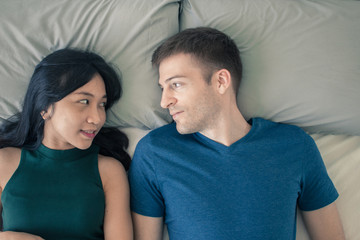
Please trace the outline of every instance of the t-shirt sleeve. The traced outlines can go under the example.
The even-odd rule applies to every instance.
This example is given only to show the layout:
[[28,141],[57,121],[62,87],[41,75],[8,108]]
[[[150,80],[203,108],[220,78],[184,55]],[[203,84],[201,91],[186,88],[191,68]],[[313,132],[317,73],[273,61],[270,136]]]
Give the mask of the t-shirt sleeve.
[[303,172],[301,182],[301,192],[298,201],[298,205],[301,210],[306,211],[310,211],[319,209],[328,205],[335,201],[339,195],[335,187],[328,174],[325,166],[319,151],[313,139],[309,135],[305,141],[305,146],[303,166]]
[[152,153],[150,144],[146,140],[141,140],[138,144],[135,151],[128,174],[130,187],[130,203],[132,211],[145,216],[154,217],[162,217],[164,214],[164,202],[161,193],[160,194],[154,163],[157,159],[153,159],[155,155]]

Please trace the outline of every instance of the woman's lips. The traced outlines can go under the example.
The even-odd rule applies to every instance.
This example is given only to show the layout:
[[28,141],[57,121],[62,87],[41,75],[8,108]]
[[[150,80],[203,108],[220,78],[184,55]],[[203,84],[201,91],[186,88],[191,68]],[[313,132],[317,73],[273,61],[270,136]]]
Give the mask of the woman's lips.
[[92,139],[95,138],[96,134],[96,131],[94,130],[81,130],[81,133],[85,136]]

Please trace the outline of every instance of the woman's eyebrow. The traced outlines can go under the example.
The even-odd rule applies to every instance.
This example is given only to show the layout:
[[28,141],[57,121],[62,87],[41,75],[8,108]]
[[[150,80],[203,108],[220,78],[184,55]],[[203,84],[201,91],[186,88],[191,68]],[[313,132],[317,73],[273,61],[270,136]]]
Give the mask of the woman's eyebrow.
[[[82,95],[93,97],[96,97],[91,93],[87,92],[77,92],[73,94]],[[106,93],[102,98],[107,98],[107,97]]]

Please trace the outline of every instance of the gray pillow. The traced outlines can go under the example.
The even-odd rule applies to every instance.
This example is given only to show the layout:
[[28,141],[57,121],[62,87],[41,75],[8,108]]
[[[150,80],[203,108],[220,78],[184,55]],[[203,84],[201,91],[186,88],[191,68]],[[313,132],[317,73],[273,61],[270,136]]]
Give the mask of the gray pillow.
[[151,64],[151,56],[155,48],[165,39],[178,32],[178,15],[179,3],[174,0],[109,0],[105,1],[85,0],[70,0],[54,1],[32,0],[2,0],[0,4],[0,120],[7,118],[21,109],[22,100],[35,65],[45,56],[55,50],[66,47],[73,47],[91,50],[101,55],[108,61],[113,63],[121,70],[122,76],[123,96],[108,114],[107,125],[126,127],[135,127],[150,129],[157,127],[172,120],[167,111],[162,109],[159,104],[161,92],[157,83],[157,75]]
[[231,0],[227,1],[185,0],[182,11],[180,24],[182,29],[199,26],[210,26],[223,31],[232,37],[239,47],[244,67],[244,76],[238,93],[238,105],[246,118],[261,117],[275,121],[293,124],[300,126],[311,133],[323,133],[360,135],[360,1],[345,1],[333,0],[311,1],[267,0]]

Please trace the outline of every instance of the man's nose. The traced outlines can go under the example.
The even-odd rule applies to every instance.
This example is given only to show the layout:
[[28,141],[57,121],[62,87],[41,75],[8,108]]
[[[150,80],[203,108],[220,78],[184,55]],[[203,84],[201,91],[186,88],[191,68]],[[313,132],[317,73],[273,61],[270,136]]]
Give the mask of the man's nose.
[[168,91],[164,89],[162,93],[161,101],[160,103],[161,107],[166,109],[167,108],[168,108],[176,103],[176,100],[172,94]]

